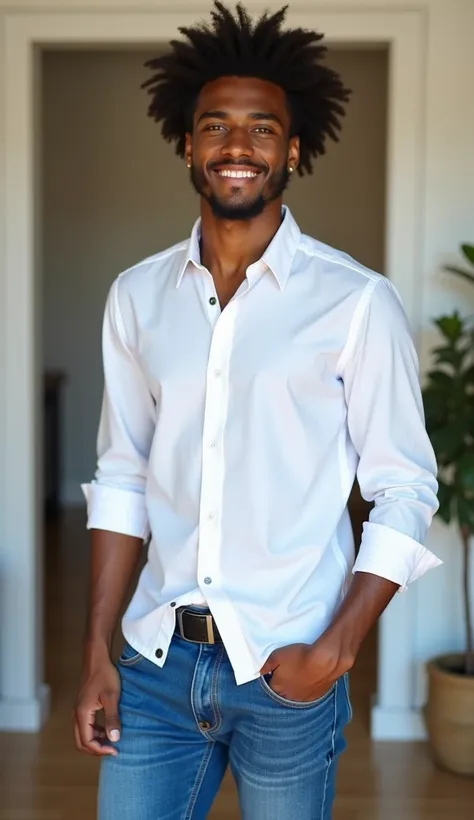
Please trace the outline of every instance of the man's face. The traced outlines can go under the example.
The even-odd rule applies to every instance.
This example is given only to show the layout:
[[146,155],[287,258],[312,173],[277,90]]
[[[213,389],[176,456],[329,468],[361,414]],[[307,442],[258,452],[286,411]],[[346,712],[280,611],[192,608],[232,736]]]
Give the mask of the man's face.
[[263,80],[251,78],[225,77],[206,84],[199,95],[193,120],[193,133],[186,136],[186,159],[192,164],[191,177],[195,189],[210,205],[215,216],[221,219],[251,219],[262,213],[267,203],[281,197],[290,176],[289,167],[296,168],[299,156],[299,142],[297,137],[289,138],[290,116],[284,91],[278,86]]

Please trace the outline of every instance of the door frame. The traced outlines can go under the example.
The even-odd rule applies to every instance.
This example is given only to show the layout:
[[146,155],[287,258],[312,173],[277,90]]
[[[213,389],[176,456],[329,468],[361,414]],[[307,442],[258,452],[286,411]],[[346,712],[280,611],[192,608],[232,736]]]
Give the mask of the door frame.
[[[0,419],[0,473],[3,487],[0,496],[0,535],[2,543],[0,621],[3,626],[0,647],[0,729],[38,731],[49,713],[49,688],[44,682],[42,496],[41,328],[40,159],[41,50],[48,48],[81,48],[154,47],[149,32],[160,32],[155,42],[167,41],[192,18],[207,17],[208,5],[197,0],[191,12],[178,9],[134,10],[132,0],[125,9],[123,0],[119,9],[51,11],[51,7],[30,12],[9,10],[0,13],[0,54],[4,68],[0,99],[4,127],[0,134],[0,241],[5,252],[0,256],[0,335],[0,352],[0,384],[6,385]],[[355,48],[389,47],[389,63],[385,273],[399,290],[416,338],[420,337],[423,278],[419,275],[422,256],[425,79],[427,60],[427,18],[424,10],[321,9],[310,2],[289,11],[288,22],[324,31],[329,45]],[[408,594],[398,594],[380,620],[379,633],[377,690],[371,713],[371,736],[376,739],[422,739],[426,734],[416,706],[414,648],[417,585]]]

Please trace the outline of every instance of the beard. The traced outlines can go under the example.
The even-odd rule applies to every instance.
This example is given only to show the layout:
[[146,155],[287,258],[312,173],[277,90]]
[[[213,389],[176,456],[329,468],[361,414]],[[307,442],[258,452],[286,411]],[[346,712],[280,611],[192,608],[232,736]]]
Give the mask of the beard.
[[[272,174],[266,185],[266,191],[262,191],[255,197],[232,202],[222,200],[213,193],[209,194],[205,192],[206,179],[203,171],[192,165],[190,174],[192,183],[195,190],[200,196],[208,202],[215,217],[222,220],[250,220],[261,215],[268,203],[280,198],[287,187],[290,177],[286,163]],[[234,166],[239,163],[231,162]],[[240,189],[236,188],[236,194]]]

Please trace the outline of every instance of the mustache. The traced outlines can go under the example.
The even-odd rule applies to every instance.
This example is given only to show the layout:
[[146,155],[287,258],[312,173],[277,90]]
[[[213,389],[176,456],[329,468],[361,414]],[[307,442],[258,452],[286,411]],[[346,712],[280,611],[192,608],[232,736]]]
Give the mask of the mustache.
[[225,159],[226,160],[217,161],[209,163],[207,167],[210,172],[216,168],[221,168],[226,166],[230,166],[235,167],[242,166],[246,168],[252,168],[259,172],[266,172],[268,167],[261,165],[257,164],[248,160],[243,159],[239,160]]

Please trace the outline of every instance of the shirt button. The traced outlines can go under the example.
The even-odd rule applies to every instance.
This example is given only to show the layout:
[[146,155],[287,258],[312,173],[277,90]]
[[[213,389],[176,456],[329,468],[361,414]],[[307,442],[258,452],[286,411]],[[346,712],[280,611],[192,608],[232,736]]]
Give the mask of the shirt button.
[[207,516],[207,520],[212,521],[214,520],[215,516],[213,513],[209,513]]
[[200,721],[199,724],[200,728],[205,731],[209,730],[211,726],[211,724],[207,721]]
[[171,601],[170,606],[174,608],[176,606],[176,602],[172,602]]
[[221,371],[220,369],[216,369],[215,371],[214,369],[214,375],[217,379],[218,378],[221,376]]
[[208,585],[212,583],[212,579],[210,577],[206,577],[205,579],[204,577],[204,583]]
[[155,655],[157,658],[161,658],[163,655],[163,650],[161,649],[157,649],[155,653]]
[[215,297],[211,297],[209,300],[209,303],[213,306],[217,303],[217,299]]
[[216,447],[216,443],[215,441],[211,441],[209,444],[209,448],[211,449],[215,449]]

